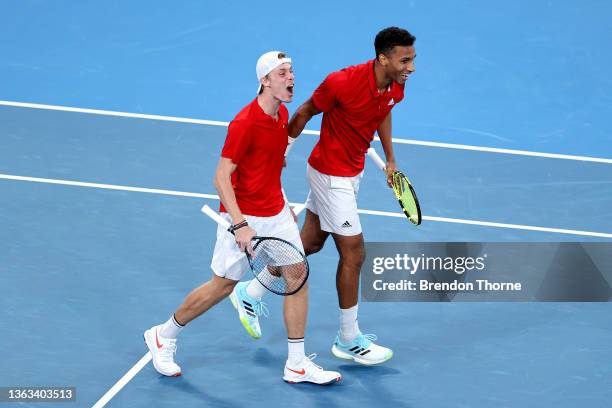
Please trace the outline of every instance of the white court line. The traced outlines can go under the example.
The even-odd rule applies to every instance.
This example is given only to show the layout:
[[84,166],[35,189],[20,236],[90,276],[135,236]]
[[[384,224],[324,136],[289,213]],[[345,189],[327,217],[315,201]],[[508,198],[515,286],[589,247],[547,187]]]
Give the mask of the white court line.
[[137,374],[151,361],[151,355],[148,351],[136,364],[103,395],[91,408],[102,408]]
[[94,188],[125,191],[149,193],[158,194],[178,196],[193,197],[209,199],[219,199],[219,195],[208,194],[204,194],[169,190],[157,189],[134,187],[117,185],[83,182],[79,182],[66,180],[31,177],[0,174],[0,179],[4,179],[20,181],[25,181],[43,183],[65,185]]
[[[555,233],[606,238],[612,238],[612,233],[605,233],[555,228],[533,226],[482,221],[452,218],[429,216],[422,216],[422,219],[436,222],[453,223],[491,227],[513,229]],[[367,210],[359,209],[358,212],[363,214],[402,218],[406,218],[403,212],[396,213],[372,210]]]
[[[407,144],[434,147],[455,149],[460,150],[467,150],[485,152],[516,155],[568,160],[612,164],[612,159],[570,155],[559,154],[529,151],[509,149],[484,147],[468,145],[454,144],[404,139],[392,138],[392,142],[400,144]],[[379,141],[379,137],[375,137],[375,140]]]
[[[0,106],[6,106],[39,109],[82,113],[111,116],[156,120],[227,127],[230,122],[197,119],[180,117],[123,112],[52,105],[9,101],[0,100]],[[483,152],[547,158],[599,163],[612,164],[612,159],[583,156],[559,154],[509,149],[484,147],[478,146],[445,143],[396,138],[392,138],[394,143],[463,150],[479,151]],[[320,131],[309,130],[305,130],[301,133],[312,135],[319,135]],[[379,141],[378,136],[374,139]]]
[[83,113],[99,115],[146,119],[175,122],[198,124],[217,126],[228,126],[230,122],[203,120],[188,118],[168,116],[132,113],[115,111],[71,107],[52,105],[6,101],[0,100],[0,106],[6,106],[28,108],[47,110],[62,111],[78,113]]
[[[75,186],[105,189],[148,193],[177,196],[193,197],[209,199],[219,199],[218,195],[186,192],[169,190],[145,188],[106,184],[42,178],[0,174],[0,179],[54,184]],[[612,233],[607,233],[577,230],[543,227],[482,221],[450,218],[429,216],[423,216],[422,218],[430,221],[439,222],[454,223],[492,227],[536,231],[585,236],[608,238],[612,238]],[[403,213],[398,213],[360,209],[358,213],[391,217],[404,217]],[[303,203],[290,203],[291,206],[297,207],[299,211],[303,210]]]

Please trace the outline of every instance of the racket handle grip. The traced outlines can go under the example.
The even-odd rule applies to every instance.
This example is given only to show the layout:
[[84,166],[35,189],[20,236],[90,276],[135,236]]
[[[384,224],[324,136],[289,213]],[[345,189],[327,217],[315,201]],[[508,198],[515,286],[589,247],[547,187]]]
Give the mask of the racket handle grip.
[[284,156],[284,157],[288,157],[287,156],[293,145],[297,139],[298,138],[293,138],[290,136],[288,136],[288,142]]
[[305,204],[298,204],[293,207],[293,210],[296,216],[298,215],[306,208]]
[[201,209],[202,212],[207,215],[214,221],[224,228],[227,229],[232,225],[217,213],[217,212],[212,209],[207,205],[204,205]]
[[[303,204],[297,204],[293,206],[292,207],[293,211],[296,216],[305,208],[305,203]],[[291,207],[291,205],[289,201],[283,188],[281,188],[281,191],[284,199],[287,204]]]
[[385,171],[385,163],[378,154],[374,148],[370,148],[367,150],[367,154],[381,170]]

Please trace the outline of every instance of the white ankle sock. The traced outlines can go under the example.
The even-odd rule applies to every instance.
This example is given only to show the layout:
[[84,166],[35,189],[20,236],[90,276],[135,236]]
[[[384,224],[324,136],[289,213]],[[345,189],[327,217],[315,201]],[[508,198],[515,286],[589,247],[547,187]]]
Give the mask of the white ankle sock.
[[162,337],[172,339],[176,339],[185,326],[180,325],[175,319],[173,314],[171,318],[160,327],[159,333]]
[[251,297],[255,299],[260,300],[266,292],[266,288],[256,279],[252,279],[249,283],[246,289],[247,294]]
[[349,343],[356,337],[361,334],[358,324],[358,304],[352,307],[347,309],[340,309],[340,341],[345,344]]
[[288,364],[293,367],[299,364],[305,358],[304,343],[304,338],[299,339],[288,339]]

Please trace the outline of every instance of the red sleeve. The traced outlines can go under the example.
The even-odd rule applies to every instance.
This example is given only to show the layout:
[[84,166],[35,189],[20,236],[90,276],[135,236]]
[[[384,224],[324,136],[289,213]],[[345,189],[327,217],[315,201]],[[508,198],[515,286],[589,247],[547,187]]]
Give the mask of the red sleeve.
[[336,104],[339,90],[345,79],[345,74],[341,71],[335,72],[328,75],[325,79],[314,92],[312,96],[312,101],[317,109],[323,112],[329,112]]
[[247,125],[242,121],[232,121],[229,126],[225,142],[221,154],[222,157],[231,159],[234,164],[238,164],[245,155],[248,149],[250,142],[250,138]]

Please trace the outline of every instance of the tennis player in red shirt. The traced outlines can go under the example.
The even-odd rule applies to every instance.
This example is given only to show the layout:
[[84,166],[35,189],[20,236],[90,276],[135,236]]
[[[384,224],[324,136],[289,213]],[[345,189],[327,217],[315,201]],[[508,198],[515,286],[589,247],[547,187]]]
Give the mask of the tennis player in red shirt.
[[[219,225],[212,263],[213,276],[208,282],[192,291],[168,321],[144,332],[144,339],[151,353],[154,366],[159,373],[168,376],[181,376],[181,369],[174,361],[177,337],[185,325],[231,294],[233,305],[238,308],[241,322],[255,338],[259,329],[257,316],[268,312],[260,297],[256,298],[249,294],[246,283],[238,284],[243,273],[249,269],[244,250],[252,251],[251,240],[255,235],[276,237],[289,241],[303,251],[299,231],[281,189],[281,173],[288,142],[288,111],[282,102],[290,102],[293,97],[294,76],[291,59],[280,51],[272,51],[260,56],[256,68],[259,84],[257,97],[239,112],[230,124],[215,176],[215,185],[221,200],[220,214],[235,227],[234,237]],[[304,336],[307,312],[308,290],[306,283],[298,293],[285,297],[284,311],[288,337],[288,358],[285,365],[283,379],[290,383],[305,382],[324,384],[338,381],[342,378],[338,372],[322,370],[304,351]],[[261,291],[264,286],[252,284],[252,290]]]
[[[391,186],[391,175],[396,168],[391,139],[392,108],[404,98],[404,85],[410,74],[415,71],[414,60],[416,56],[414,45],[416,38],[407,31],[396,27],[389,27],[379,32],[375,39],[375,59],[331,73],[317,88],[310,99],[300,106],[289,122],[289,145],[294,142],[312,117],[323,112],[320,138],[308,160],[307,171],[310,190],[306,205],[306,218],[300,234],[306,256],[318,252],[331,233],[340,256],[336,278],[340,312],[340,328],[331,352],[337,357],[366,365],[381,364],[393,356],[392,350],[373,343],[377,336],[361,333],[357,321],[358,308],[359,274],[365,255],[363,235],[357,209],[356,199],[364,167],[365,156],[376,131],[380,137],[387,162],[388,182]],[[248,291],[260,298],[266,292],[254,278],[247,286]],[[258,323],[251,326],[257,327],[257,334],[261,337],[261,330]]]
[[416,55],[414,46],[415,38],[405,29],[390,27],[379,32],[375,39],[375,59],[331,73],[317,88],[310,99],[300,106],[289,122],[289,135],[295,139],[313,116],[323,112],[320,138],[308,160],[307,173],[310,186],[305,221],[301,231],[301,239],[307,255],[318,253],[331,233],[339,254],[336,281],[340,312],[340,329],[331,351],[337,357],[366,365],[381,364],[393,356],[392,350],[373,343],[377,336],[361,333],[357,319],[358,308],[359,274],[365,255],[363,235],[357,209],[357,195],[364,168],[365,155],[376,131],[379,135],[386,157],[389,186],[391,182],[390,176],[396,167],[391,139],[392,108],[404,98],[404,85],[410,74],[415,71],[414,60]]

